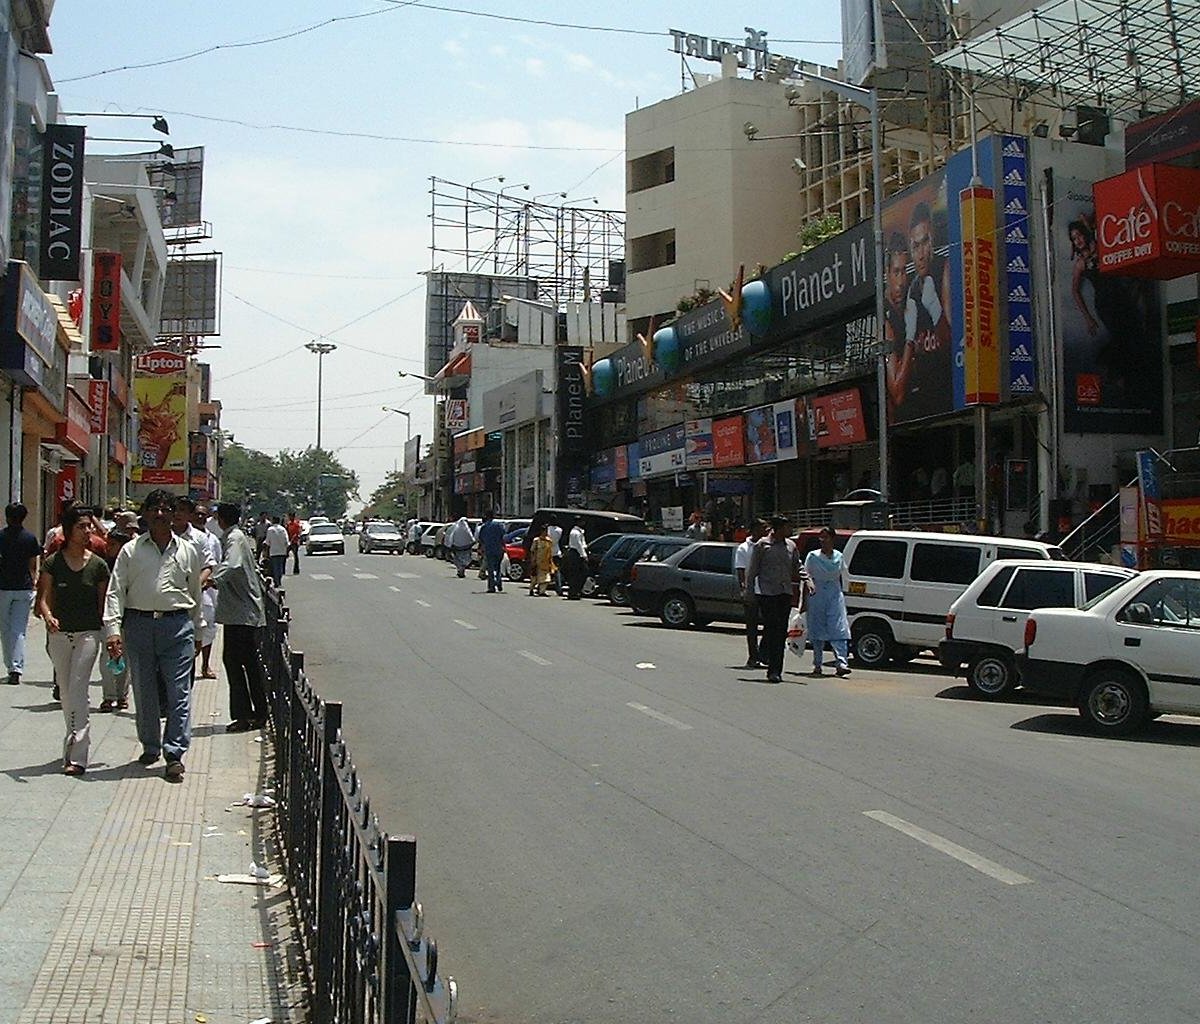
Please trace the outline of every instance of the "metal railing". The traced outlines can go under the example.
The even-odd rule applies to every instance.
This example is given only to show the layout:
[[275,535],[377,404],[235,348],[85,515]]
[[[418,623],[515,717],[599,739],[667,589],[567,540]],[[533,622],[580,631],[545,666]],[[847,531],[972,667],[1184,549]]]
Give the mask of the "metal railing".
[[260,651],[267,677],[275,757],[276,805],[287,881],[297,914],[303,955],[310,982],[314,1024],[452,1024],[457,1014],[457,986],[452,978],[439,979],[437,942],[424,935],[422,908],[415,898],[416,840],[411,836],[392,836],[381,829],[341,734],[342,704],[321,699],[305,673],[303,654],[292,650],[289,641],[290,614],[282,592],[269,585],[265,589],[266,622]]
[[1118,492],[1076,526],[1060,541],[1059,546],[1068,559],[1075,561],[1087,561],[1109,552],[1120,541],[1120,492]]

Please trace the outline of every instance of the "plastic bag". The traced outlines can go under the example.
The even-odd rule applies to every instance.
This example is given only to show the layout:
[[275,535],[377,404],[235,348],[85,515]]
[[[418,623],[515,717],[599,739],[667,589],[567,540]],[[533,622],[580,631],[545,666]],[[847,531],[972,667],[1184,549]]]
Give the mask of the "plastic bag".
[[802,657],[805,653],[807,633],[806,615],[797,608],[793,608],[790,612],[786,642],[786,649],[798,657]]
[[511,566],[511,562],[506,551],[501,559],[500,568],[501,578],[508,579]]

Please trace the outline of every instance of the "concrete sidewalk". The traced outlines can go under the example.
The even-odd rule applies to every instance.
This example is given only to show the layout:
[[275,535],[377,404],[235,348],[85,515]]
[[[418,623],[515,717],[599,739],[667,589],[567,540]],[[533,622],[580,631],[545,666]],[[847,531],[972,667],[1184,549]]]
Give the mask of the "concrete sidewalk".
[[[270,785],[270,742],[254,733],[226,734],[228,695],[221,667],[218,680],[197,680],[193,698],[193,738],[182,785],[167,784],[161,761],[150,769],[137,765],[138,746],[132,711],[99,715],[98,669],[93,672],[91,765],[86,775],[75,779],[60,773],[64,723],[59,705],[51,699],[51,671],[41,621],[31,619],[26,670],[20,687],[0,685],[0,937],[0,1023],[173,1024],[203,1019],[210,1023],[306,1020],[306,994],[292,936],[292,918],[286,889],[219,883],[217,874],[246,873],[252,860],[274,872],[283,871],[275,846],[273,812],[229,805]],[[219,640],[213,663],[220,666]]]

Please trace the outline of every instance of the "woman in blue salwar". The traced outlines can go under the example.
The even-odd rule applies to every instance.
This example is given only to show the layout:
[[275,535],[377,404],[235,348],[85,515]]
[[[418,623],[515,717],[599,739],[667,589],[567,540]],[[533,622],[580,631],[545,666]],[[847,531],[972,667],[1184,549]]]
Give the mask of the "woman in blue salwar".
[[842,583],[843,555],[834,546],[835,534],[833,529],[827,526],[820,531],[820,548],[809,553],[805,560],[805,569],[808,577],[807,632],[812,646],[814,662],[813,675],[821,677],[825,642],[829,642],[833,648],[837,675],[843,677],[849,674],[848,649],[850,634]]

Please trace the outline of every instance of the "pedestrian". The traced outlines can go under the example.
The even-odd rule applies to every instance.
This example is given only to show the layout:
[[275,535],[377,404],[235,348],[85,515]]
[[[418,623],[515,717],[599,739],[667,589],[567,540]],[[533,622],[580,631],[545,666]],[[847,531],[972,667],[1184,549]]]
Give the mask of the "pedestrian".
[[24,668],[26,637],[29,615],[33,605],[41,552],[41,547],[36,536],[23,527],[28,512],[26,506],[18,501],[5,506],[6,526],[0,533],[0,640],[10,685],[19,685]]
[[287,531],[281,524],[280,517],[277,515],[272,517],[266,535],[264,547],[267,555],[272,579],[277,588],[281,587],[286,568],[287,555],[290,544]]
[[589,572],[587,547],[582,520],[576,519],[568,535],[567,548],[563,555],[562,568],[562,577],[567,585],[567,600],[580,600]]
[[504,540],[505,534],[503,524],[495,520],[493,512],[489,511],[485,514],[478,532],[478,538],[488,582],[488,593],[500,593],[504,589],[501,569],[505,548]]
[[261,560],[264,556],[267,532],[271,524],[270,520],[266,512],[262,512],[255,526],[253,532],[256,544],[256,559]]
[[289,543],[289,551],[293,559],[292,575],[298,575],[300,571],[299,558],[300,540],[302,532],[302,527],[295,510],[289,512],[286,527]]
[[684,533],[689,540],[696,541],[703,541],[708,539],[708,532],[706,523],[701,512],[697,511],[692,513],[689,525]]
[[543,523],[536,528],[534,538],[530,546],[530,596],[546,596],[546,587],[553,571],[552,543],[549,538],[547,524]]
[[[110,713],[128,709],[128,699],[130,684],[129,673],[127,665],[119,673],[113,670],[118,665],[106,656],[99,659],[102,690],[102,700],[98,708],[99,713]],[[134,534],[129,533],[121,524],[130,522],[131,518],[136,529],[137,515],[132,513],[117,513],[114,528],[107,533],[104,560],[110,572],[122,547],[131,540]],[[130,517],[122,520],[121,516]]]
[[258,651],[261,630],[265,623],[261,579],[250,540],[238,525],[241,509],[234,503],[222,503],[217,506],[217,519],[223,531],[223,558],[209,579],[209,592],[216,594],[216,618],[224,627],[223,660],[228,683],[231,720],[225,731],[235,733],[264,727],[268,714],[267,692]]
[[189,498],[179,498],[173,528],[177,535],[185,536],[195,544],[201,555],[204,571],[202,575],[202,623],[199,635],[201,666],[200,678],[215,679],[216,675],[211,666],[211,650],[216,638],[217,626],[215,617],[216,593],[205,586],[211,573],[221,561],[222,551],[220,540],[203,528],[208,515],[203,506],[195,503]]
[[760,659],[759,642],[759,632],[760,620],[758,596],[760,592],[757,587],[747,587],[747,572],[754,546],[767,532],[768,524],[759,517],[753,521],[748,537],[737,547],[735,554],[735,569],[743,600],[748,656],[745,669],[760,669],[766,667]]
[[834,652],[837,677],[850,675],[848,663],[848,645],[850,634],[843,588],[843,555],[834,547],[835,531],[827,525],[819,531],[820,548],[809,553],[805,560],[808,596],[806,618],[807,631],[813,652],[813,676],[821,676],[825,641],[830,642]]
[[475,542],[475,537],[469,522],[466,516],[462,516],[457,521],[447,532],[446,545],[449,550],[459,578],[464,578],[471,561],[471,552]]
[[60,687],[62,707],[67,729],[63,747],[63,772],[69,775],[82,775],[87,769],[89,746],[89,680],[100,649],[103,609],[110,573],[104,559],[89,549],[88,539],[94,527],[91,511],[74,505],[63,513],[62,524],[65,539],[61,548],[45,562],[38,584],[38,611],[47,626],[49,651]]
[[797,546],[788,537],[788,521],[779,515],[770,519],[771,532],[754,544],[747,574],[747,587],[756,587],[762,627],[762,639],[759,650],[759,660],[765,662],[768,683],[781,683],[789,616],[792,605],[793,584],[802,579],[803,569]]
[[[181,782],[184,774],[183,760],[190,743],[190,686],[201,618],[201,560],[195,544],[175,535],[171,526],[177,498],[165,490],[154,490],[146,498],[141,509],[149,531],[124,546],[117,557],[108,588],[103,622],[109,656],[118,659],[127,653],[134,691],[138,737],[143,749],[138,761],[148,767],[165,755],[167,781]],[[160,728],[159,681],[165,692],[165,725]]]
[[551,543],[552,549],[552,573],[554,580],[554,589],[557,594],[562,595],[563,591],[563,581],[561,572],[563,555],[561,542],[563,530],[557,523],[549,522],[547,529],[547,536]]

